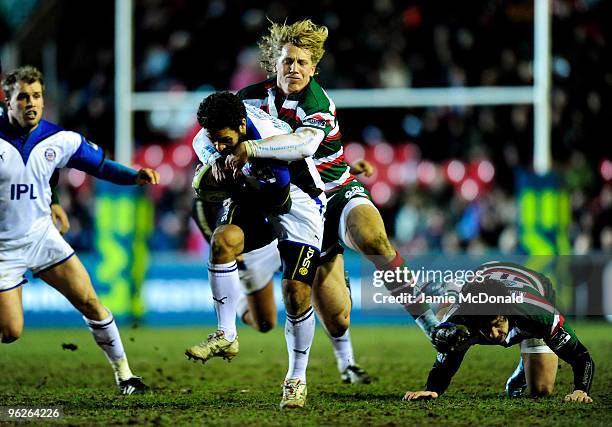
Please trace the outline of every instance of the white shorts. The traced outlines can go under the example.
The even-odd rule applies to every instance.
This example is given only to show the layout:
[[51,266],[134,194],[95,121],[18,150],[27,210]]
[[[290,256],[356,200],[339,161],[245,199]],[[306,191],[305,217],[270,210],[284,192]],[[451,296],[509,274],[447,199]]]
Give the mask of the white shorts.
[[281,240],[286,240],[311,246],[320,251],[322,243],[324,226],[324,216],[326,205],[326,197],[323,192],[317,198],[312,198],[296,186],[291,184],[290,196],[292,201],[290,212],[278,217],[281,224],[286,234]]
[[75,252],[71,247],[63,238],[49,219],[48,225],[42,228],[40,232],[33,233],[29,242],[17,247],[4,248],[0,247],[0,292],[6,291],[17,288],[27,282],[24,276],[27,270],[33,271],[35,277],[40,273],[64,262],[72,256]]
[[353,197],[347,202],[342,211],[340,218],[338,230],[338,235],[344,245],[353,250],[359,252],[359,250],[354,243],[353,243],[347,230],[347,220],[349,212],[354,208],[360,205],[369,205],[377,209],[376,207],[370,199],[366,197]]
[[536,338],[531,338],[523,340],[520,344],[521,353],[527,354],[550,353],[554,352],[545,344],[544,340]]
[[242,254],[243,259],[238,264],[240,280],[244,293],[248,295],[256,292],[262,289],[272,280],[274,273],[281,268],[281,258],[277,246],[279,240],[275,240],[263,247]]

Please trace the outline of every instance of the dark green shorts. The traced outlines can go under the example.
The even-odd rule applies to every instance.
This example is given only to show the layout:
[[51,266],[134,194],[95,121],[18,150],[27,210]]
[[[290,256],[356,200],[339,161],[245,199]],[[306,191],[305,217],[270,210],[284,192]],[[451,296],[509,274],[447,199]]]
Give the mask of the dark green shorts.
[[339,235],[339,228],[341,215],[344,208],[351,198],[364,197],[372,200],[370,193],[359,181],[353,180],[345,186],[326,192],[327,202],[327,206],[325,214],[325,222],[321,256],[322,262],[330,259],[336,255],[344,252]]

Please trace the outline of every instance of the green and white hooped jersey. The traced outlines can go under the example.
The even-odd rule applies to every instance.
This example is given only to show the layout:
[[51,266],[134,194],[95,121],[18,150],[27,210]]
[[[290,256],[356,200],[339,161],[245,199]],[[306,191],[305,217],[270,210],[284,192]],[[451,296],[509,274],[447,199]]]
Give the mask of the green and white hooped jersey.
[[[478,267],[475,272],[485,278],[502,282],[513,294],[523,294],[523,303],[514,303],[513,312],[517,314],[512,317],[513,321],[505,345],[513,345],[528,337],[542,338],[548,341],[556,336],[562,327],[568,334],[563,345],[576,340],[575,332],[565,324],[565,318],[555,305],[555,292],[549,279],[543,275],[518,264],[503,262],[489,262]],[[452,323],[452,315],[455,310],[451,308],[448,313],[448,318]]]
[[[469,347],[476,344],[510,346],[531,338],[540,338],[560,358],[572,366],[574,377],[574,390],[590,391],[595,369],[595,364],[587,349],[578,339],[554,304],[554,291],[550,282],[545,276],[527,268],[513,263],[492,262],[482,265],[476,269],[476,274],[502,282],[514,295],[523,294],[523,302],[514,302],[508,318],[509,322],[508,336],[503,343],[492,340],[485,331],[480,331],[471,337],[464,347],[443,353],[439,352],[427,379],[426,390],[435,391],[440,395],[447,389],[453,376],[458,370]],[[469,324],[468,320],[457,311],[458,304],[453,304],[445,321],[456,324]],[[452,315],[453,310],[458,314]]]
[[345,161],[341,138],[341,134],[336,116],[336,109],[333,102],[321,86],[313,78],[303,91],[297,94],[292,94],[283,100],[278,98],[278,93],[276,83],[276,76],[247,87],[238,92],[238,96],[247,104],[257,107],[289,124],[293,130],[302,127],[310,127],[325,131],[325,137],[312,158],[325,186],[325,192],[342,187],[355,179],[350,173],[349,167]]

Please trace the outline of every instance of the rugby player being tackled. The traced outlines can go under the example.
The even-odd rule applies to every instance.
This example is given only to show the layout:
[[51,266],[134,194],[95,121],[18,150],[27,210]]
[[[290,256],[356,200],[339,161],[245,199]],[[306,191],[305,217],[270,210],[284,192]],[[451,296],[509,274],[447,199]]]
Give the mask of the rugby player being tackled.
[[[232,153],[237,145],[247,139],[265,140],[291,133],[291,128],[285,123],[248,104],[244,104],[237,96],[225,91],[210,95],[202,102],[198,111],[198,121],[203,129],[194,139],[194,149],[203,165],[196,175],[194,186],[203,200],[210,202],[208,212],[203,212],[204,218],[197,221],[200,227],[214,229],[210,238],[209,278],[218,319],[218,330],[200,344],[189,347],[185,352],[188,357],[205,362],[212,357],[234,358],[239,351],[235,320],[237,306],[241,296],[241,283],[245,284],[247,293],[255,294],[255,300],[261,298],[264,306],[269,293],[260,293],[265,287],[270,293],[272,288],[267,285],[275,271],[283,267],[283,297],[287,313],[285,333],[289,358],[289,367],[283,386],[282,408],[304,407],[306,397],[306,370],[315,327],[311,297],[311,287],[317,268],[323,232],[323,217],[326,201],[321,180],[309,157],[293,164],[284,160],[254,159],[235,172],[224,167],[227,154]],[[215,199],[222,204],[214,206]]]

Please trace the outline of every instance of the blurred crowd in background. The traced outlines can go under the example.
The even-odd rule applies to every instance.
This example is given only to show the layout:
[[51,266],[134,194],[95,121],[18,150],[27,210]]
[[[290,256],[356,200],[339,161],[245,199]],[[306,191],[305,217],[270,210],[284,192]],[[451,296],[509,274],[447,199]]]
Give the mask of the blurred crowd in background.
[[[438,0],[377,0],[346,7],[330,0],[303,2],[272,1],[262,4],[245,1],[134,0],[135,90],[144,91],[236,90],[266,77],[258,63],[257,40],[266,32],[270,20],[278,22],[308,18],[329,28],[330,34],[317,79],[325,89],[496,86],[533,85],[533,1],[489,0],[474,2],[453,2]],[[390,235],[407,253],[513,251],[517,250],[515,170],[531,168],[533,147],[533,117],[531,105],[495,107],[338,109],[338,117],[349,161],[365,156],[378,169],[375,177],[365,180],[382,212]],[[612,252],[612,147],[606,121],[612,117],[612,2],[600,0],[554,0],[552,27],[552,138],[554,170],[564,177],[571,199],[572,219],[569,238],[575,254],[598,250]],[[44,52],[53,49],[56,83],[47,94],[48,115],[67,128],[77,130],[112,153],[114,134],[114,2],[95,2],[87,5],[90,19],[81,19],[83,4],[72,0],[31,2],[31,14],[3,22],[0,36],[19,44],[21,62],[44,67]],[[204,251],[205,245],[190,217],[192,193],[190,187],[195,159],[189,148],[195,129],[195,104],[192,111],[135,113],[136,162],[159,169],[164,181],[163,191],[154,191],[157,225],[151,246],[160,250]],[[92,250],[92,182],[80,172],[64,172],[61,177],[62,201],[73,223],[67,238],[77,250]],[[55,39],[51,48],[40,40]]]

